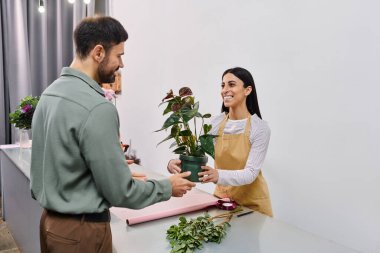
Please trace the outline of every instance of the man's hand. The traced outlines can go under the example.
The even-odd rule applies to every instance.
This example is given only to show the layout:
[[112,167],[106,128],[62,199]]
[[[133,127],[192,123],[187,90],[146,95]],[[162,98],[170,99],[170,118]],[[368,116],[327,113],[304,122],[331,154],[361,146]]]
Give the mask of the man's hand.
[[144,173],[131,171],[133,179],[142,181],[146,181],[147,179],[147,177]]
[[181,162],[181,160],[177,159],[171,159],[168,164],[167,167],[168,171],[172,174],[177,174],[181,172],[181,166],[180,168]]
[[169,179],[172,185],[172,196],[177,197],[182,197],[188,191],[192,189],[195,185],[196,184],[184,178],[190,176],[191,172],[188,171],[188,172],[181,173],[170,176]]

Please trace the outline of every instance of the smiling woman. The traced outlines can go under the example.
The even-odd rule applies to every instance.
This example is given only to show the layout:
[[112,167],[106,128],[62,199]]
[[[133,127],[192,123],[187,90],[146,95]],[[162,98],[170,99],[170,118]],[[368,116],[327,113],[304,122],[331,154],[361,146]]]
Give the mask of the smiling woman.
[[214,194],[221,198],[229,198],[240,204],[272,217],[272,211],[269,193],[267,185],[261,170],[268,147],[270,135],[270,130],[266,122],[262,120],[257,98],[256,90],[253,78],[249,71],[245,69],[237,67],[224,71],[222,78],[221,92],[222,100],[222,113],[213,119],[211,134],[218,135],[215,142],[215,169],[208,166],[203,167],[204,171],[199,174],[203,183],[212,182],[217,184]]

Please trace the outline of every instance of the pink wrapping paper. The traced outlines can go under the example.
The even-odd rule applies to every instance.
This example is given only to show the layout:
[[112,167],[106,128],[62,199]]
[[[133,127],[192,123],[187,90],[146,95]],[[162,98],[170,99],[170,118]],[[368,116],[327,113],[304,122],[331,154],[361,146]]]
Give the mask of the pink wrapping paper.
[[139,210],[135,210],[126,208],[112,207],[110,210],[113,214],[122,219],[126,220],[127,224],[131,225],[158,219],[172,216],[199,210],[203,209],[207,207],[215,205],[218,199],[214,196],[210,194],[200,190],[194,188],[181,198],[173,197],[166,201],[155,204]]

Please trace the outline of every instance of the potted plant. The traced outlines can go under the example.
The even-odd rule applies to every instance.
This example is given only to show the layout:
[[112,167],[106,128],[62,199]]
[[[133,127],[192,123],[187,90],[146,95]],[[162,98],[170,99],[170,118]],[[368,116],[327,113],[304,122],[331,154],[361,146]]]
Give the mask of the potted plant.
[[39,97],[26,96],[26,97],[21,100],[20,104],[16,109],[14,112],[9,114],[10,122],[10,123],[15,124],[15,127],[20,129],[20,147],[22,148],[26,148],[30,147],[30,142],[28,132],[29,129],[31,129],[32,120],[34,112],[39,100]]
[[[161,129],[157,130],[156,132],[169,129],[170,134],[158,144],[171,139],[175,140],[170,146],[170,148],[176,147],[173,151],[175,154],[179,154],[179,158],[181,161],[181,165],[182,171],[192,171],[191,175],[188,179],[194,182],[199,182],[198,176],[198,172],[202,171],[201,166],[206,165],[208,160],[207,154],[214,158],[214,146],[213,139],[217,136],[215,135],[208,134],[211,129],[211,125],[204,122],[204,119],[211,117],[211,114],[207,113],[202,115],[199,111],[199,102],[196,102],[191,89],[187,87],[182,87],[179,91],[179,95],[175,95],[172,90],[169,91],[162,101],[159,106],[163,104],[167,104],[163,114],[164,115],[171,113],[164,123]],[[197,119],[199,119],[198,126],[197,123]],[[192,129],[191,126],[191,122],[193,122]]]

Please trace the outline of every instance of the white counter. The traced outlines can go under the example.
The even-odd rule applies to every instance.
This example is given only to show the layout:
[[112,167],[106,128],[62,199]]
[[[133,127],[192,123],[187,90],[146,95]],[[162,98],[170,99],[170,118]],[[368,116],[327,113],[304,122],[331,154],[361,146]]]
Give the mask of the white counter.
[[[277,220],[256,212],[245,216],[233,218],[226,237],[221,244],[209,243],[199,252],[208,252],[229,253],[233,252],[272,253],[352,253],[357,251],[346,248],[331,241],[318,237]],[[29,186],[30,164],[30,149],[8,148],[3,147],[1,149],[1,184],[3,195],[3,214],[18,246],[22,252],[29,253],[39,252],[39,221],[42,208],[31,197]],[[131,226],[127,226],[125,221],[112,215],[111,224],[113,239],[113,248],[116,253],[170,252],[170,247],[166,237],[166,230],[172,225],[178,223],[178,216],[172,217]],[[150,177],[155,178],[162,177],[140,166],[131,166],[132,170],[144,172]],[[205,211],[200,211],[185,215],[187,217],[196,217]],[[209,211],[211,215],[222,212],[212,207]]]

